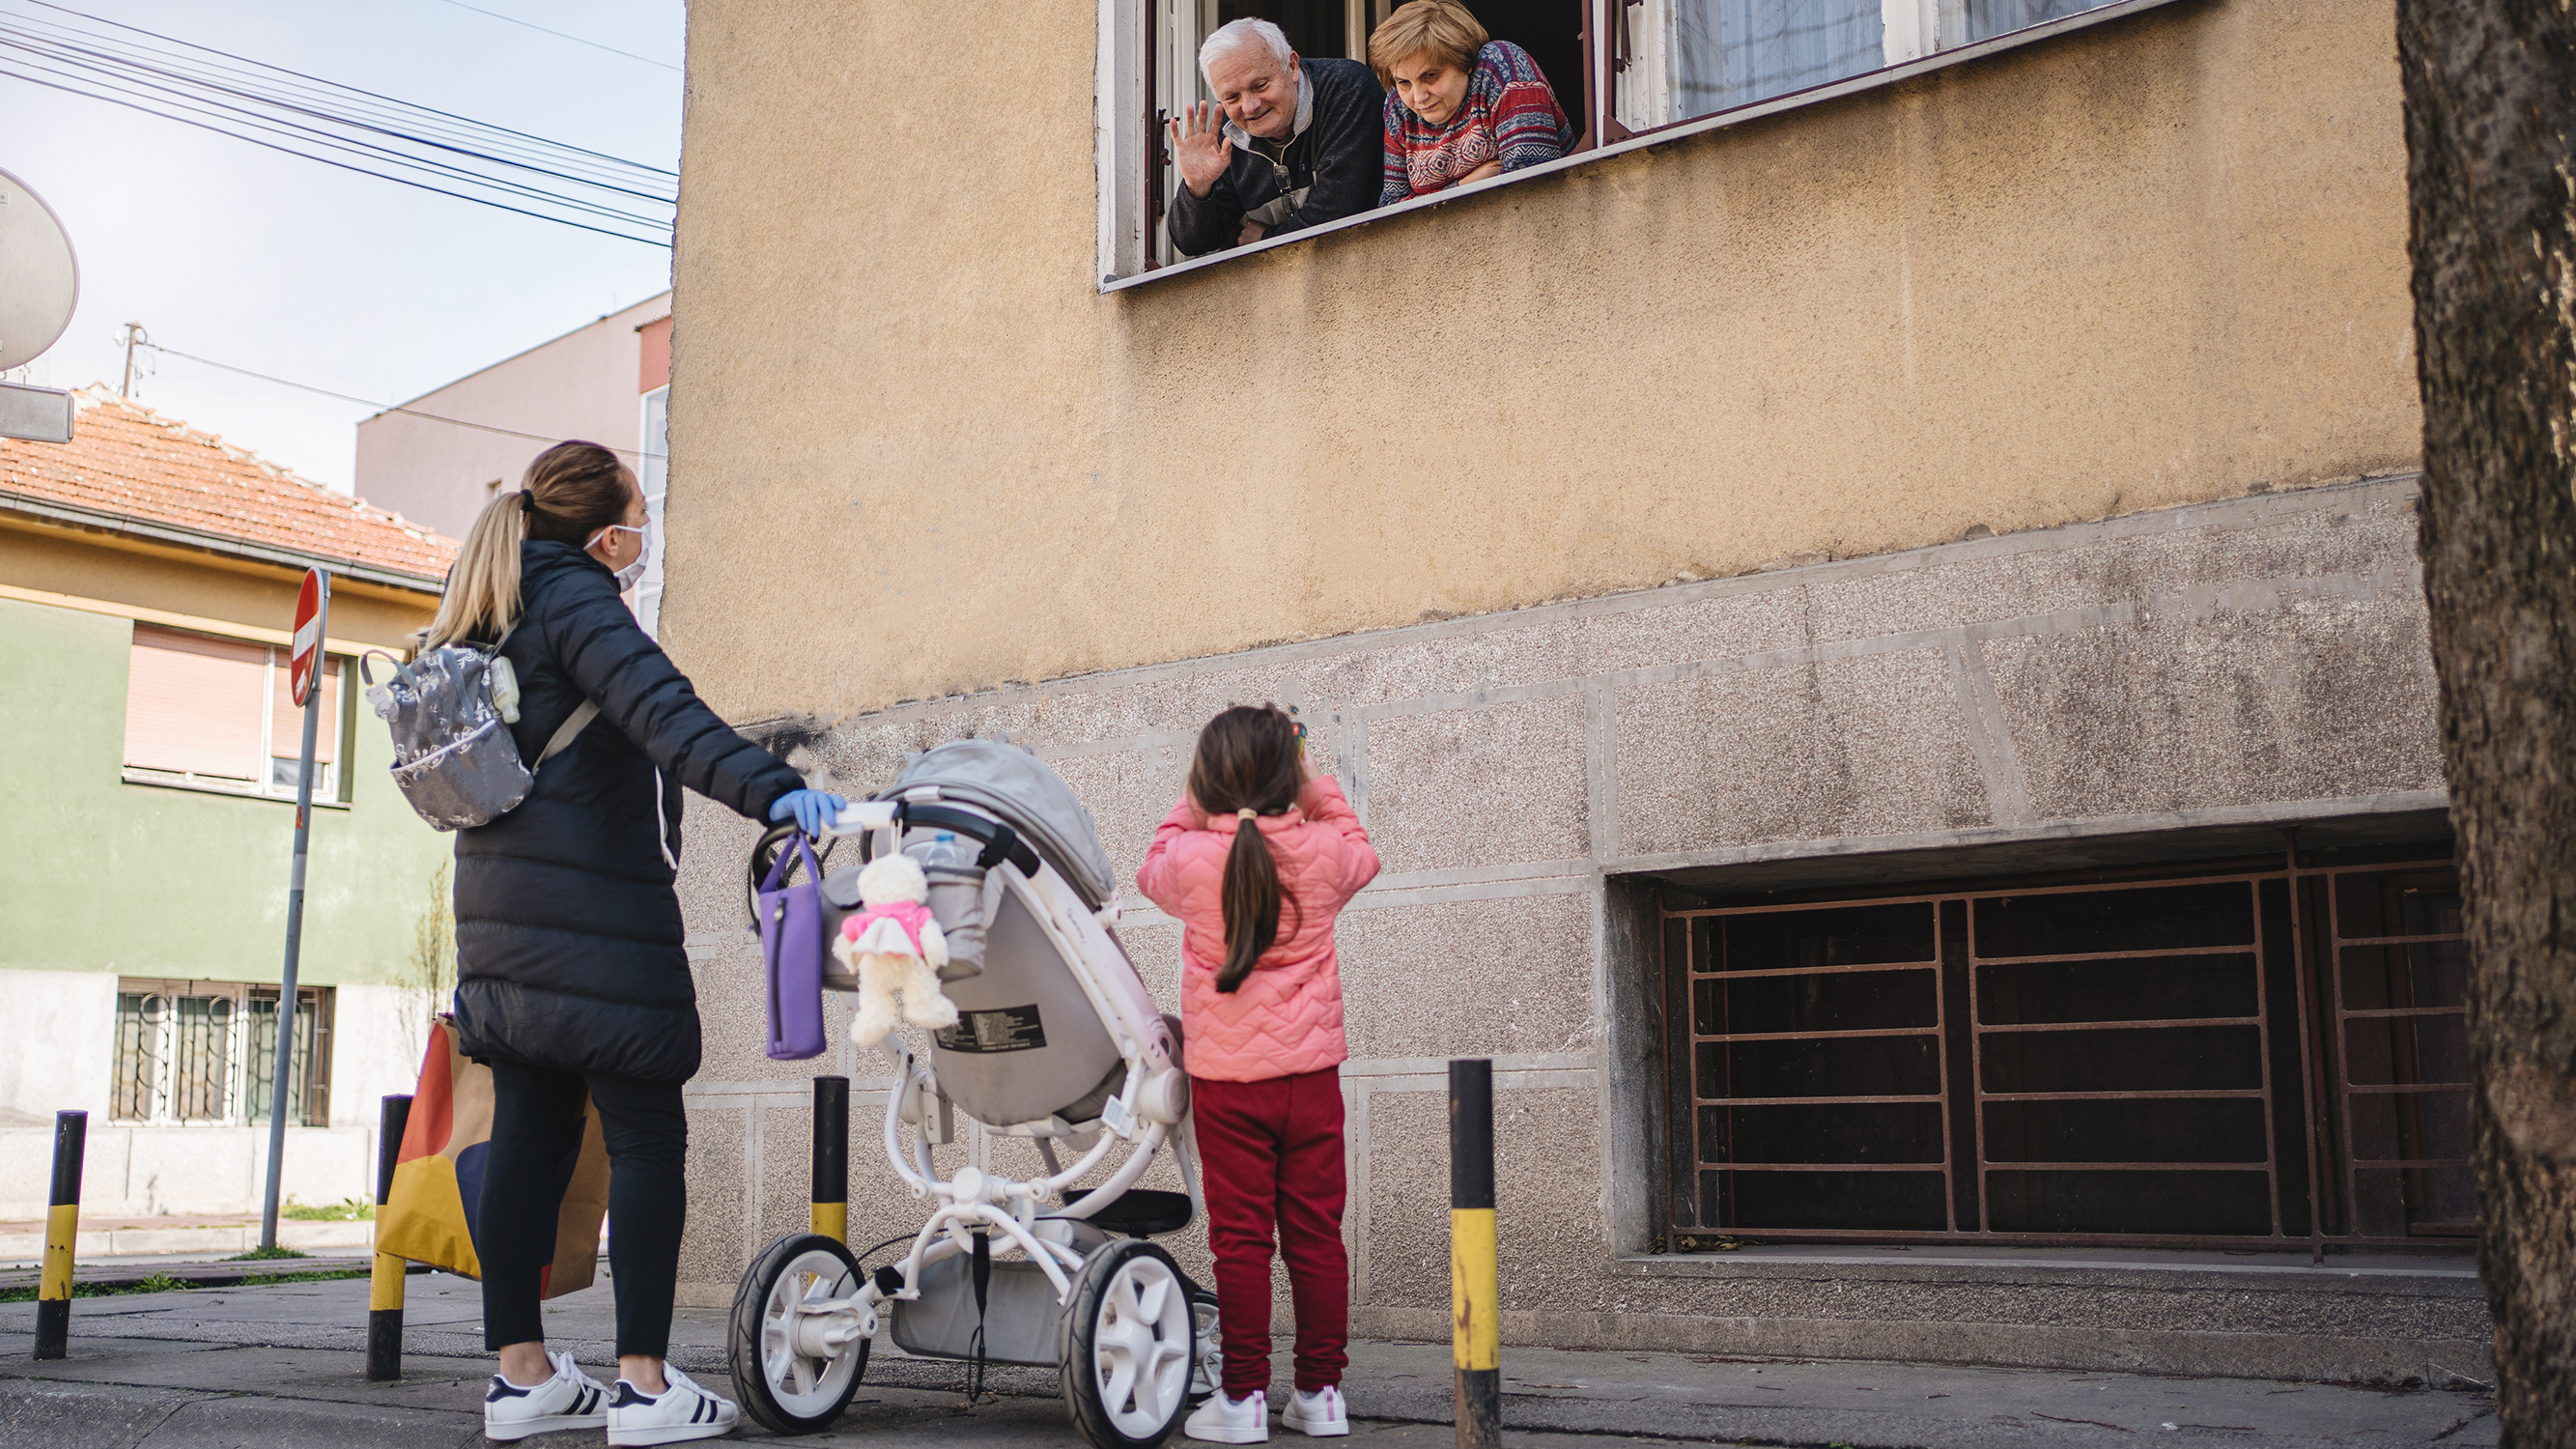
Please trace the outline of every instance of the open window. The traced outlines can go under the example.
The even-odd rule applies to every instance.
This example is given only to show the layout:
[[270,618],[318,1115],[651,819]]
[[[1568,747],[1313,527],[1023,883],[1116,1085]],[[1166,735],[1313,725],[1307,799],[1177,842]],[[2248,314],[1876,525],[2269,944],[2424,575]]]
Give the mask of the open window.
[[[1579,135],[1576,153],[1934,59],[1960,57],[2041,27],[2102,12],[2142,9],[2164,0],[1465,0],[1491,35],[1523,46],[1538,63]],[[1277,22],[1301,54],[1365,58],[1368,36],[1399,0],[1100,0],[1098,166],[1101,182],[1098,246],[1104,288],[1177,262],[1162,227],[1175,179],[1164,125],[1181,106],[1208,99],[1196,65],[1197,46],[1217,25],[1252,16]]]
[[[1152,113],[1146,122],[1145,164],[1148,174],[1142,197],[1148,268],[1176,261],[1162,224],[1177,177],[1170,160],[1167,123],[1182,107],[1210,99],[1197,65],[1198,45],[1219,26],[1244,18],[1267,19],[1279,25],[1300,57],[1337,56],[1366,62],[1368,36],[1401,0],[1151,0],[1146,65],[1152,77]],[[1586,0],[1469,0],[1471,8],[1495,39],[1511,41],[1529,52],[1580,130],[1590,110],[1584,103]]]

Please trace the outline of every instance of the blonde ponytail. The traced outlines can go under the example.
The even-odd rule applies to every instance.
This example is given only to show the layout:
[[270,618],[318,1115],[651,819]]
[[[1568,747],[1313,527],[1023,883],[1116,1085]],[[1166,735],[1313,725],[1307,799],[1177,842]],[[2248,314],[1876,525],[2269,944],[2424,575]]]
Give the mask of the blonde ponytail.
[[478,515],[455,559],[437,615],[422,636],[422,649],[433,648],[465,640],[496,641],[514,625],[520,604],[521,546],[527,535],[529,494],[515,490],[492,497]]
[[636,481],[610,448],[575,439],[551,446],[528,466],[521,490],[500,494],[488,501],[472,526],[452,568],[438,613],[419,639],[423,650],[464,641],[496,642],[515,624],[520,608],[522,544],[531,537],[584,547],[600,529],[621,522],[637,493]]

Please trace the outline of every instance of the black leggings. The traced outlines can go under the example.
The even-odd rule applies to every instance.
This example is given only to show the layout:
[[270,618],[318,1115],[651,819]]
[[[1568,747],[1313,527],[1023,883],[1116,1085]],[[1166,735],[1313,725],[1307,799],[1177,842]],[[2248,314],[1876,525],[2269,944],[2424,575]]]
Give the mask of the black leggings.
[[487,1349],[544,1339],[539,1271],[554,1256],[560,1207],[559,1184],[582,1138],[584,1089],[599,1107],[610,1165],[610,1259],[616,1300],[617,1354],[664,1357],[668,1343],[685,1209],[686,1120],[680,1084],[547,1068],[494,1058],[494,1124],[485,1163],[476,1234],[481,1264]]

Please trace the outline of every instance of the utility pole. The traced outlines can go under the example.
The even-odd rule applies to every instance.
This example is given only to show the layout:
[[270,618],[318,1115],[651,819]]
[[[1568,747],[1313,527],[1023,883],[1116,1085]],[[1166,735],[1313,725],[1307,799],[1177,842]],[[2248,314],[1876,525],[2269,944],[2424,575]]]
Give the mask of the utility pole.
[[129,321],[125,326],[125,357],[123,379],[120,386],[120,397],[130,396],[131,383],[134,373],[134,351],[139,339],[145,345],[149,345],[148,338],[140,323]]

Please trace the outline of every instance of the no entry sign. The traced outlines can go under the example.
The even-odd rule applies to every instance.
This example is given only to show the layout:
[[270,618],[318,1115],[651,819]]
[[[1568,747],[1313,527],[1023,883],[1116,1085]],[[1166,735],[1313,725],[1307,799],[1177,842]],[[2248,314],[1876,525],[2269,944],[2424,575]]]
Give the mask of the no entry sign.
[[321,659],[329,608],[329,578],[321,569],[311,569],[302,582],[291,635],[290,682],[293,700],[303,713],[290,880],[287,903],[287,930],[278,1001],[276,1045],[274,1049],[261,1249],[275,1249],[282,1177],[282,1160],[289,1085],[295,1070],[295,1042],[291,1027],[295,1013],[309,840],[310,811],[320,707],[311,697],[314,674]]
[[321,653],[321,630],[320,614],[325,586],[320,569],[310,569],[304,577],[294,617],[290,669],[292,700],[299,708],[305,705],[311,688],[316,663]]

